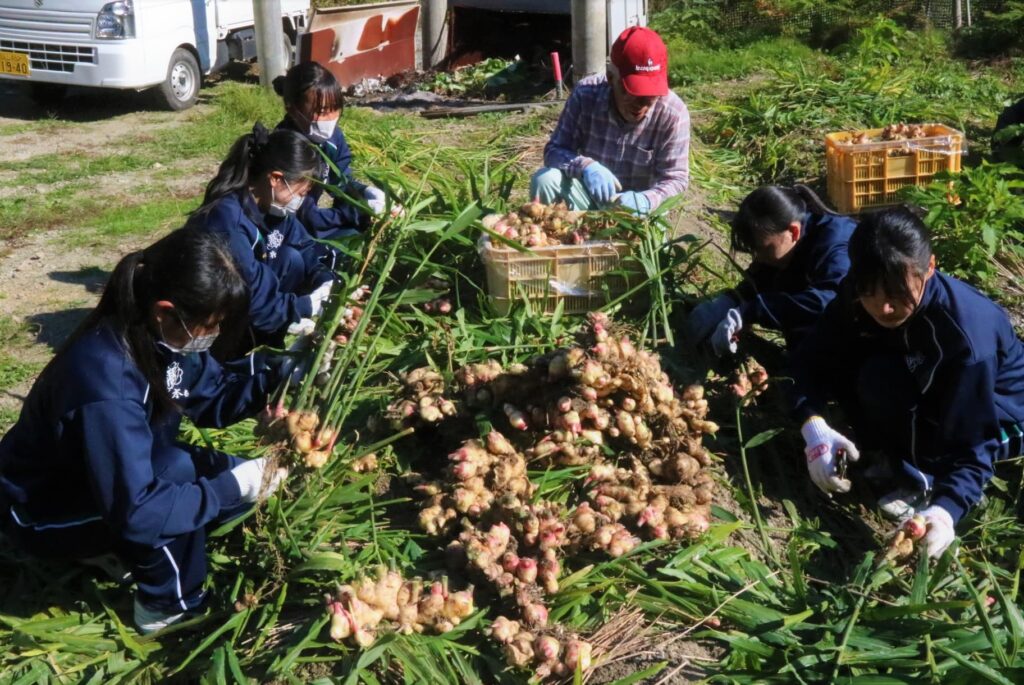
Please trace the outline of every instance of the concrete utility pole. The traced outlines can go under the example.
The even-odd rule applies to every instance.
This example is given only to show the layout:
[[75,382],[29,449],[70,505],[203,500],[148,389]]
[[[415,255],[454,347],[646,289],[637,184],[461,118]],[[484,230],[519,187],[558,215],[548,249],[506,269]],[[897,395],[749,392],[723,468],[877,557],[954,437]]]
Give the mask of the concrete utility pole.
[[954,28],[958,30],[962,28],[963,24],[962,5],[961,0],[954,0],[953,4],[954,16]]
[[608,51],[607,34],[607,9],[606,0],[572,0],[571,7],[572,41],[573,69],[576,82],[587,75],[605,72]]
[[447,29],[446,23],[448,6],[448,0],[421,0],[421,28],[422,68],[426,70],[436,66],[446,57]]
[[263,87],[273,90],[272,82],[276,77],[285,73],[287,63],[284,51],[284,36],[281,5],[280,0],[253,0],[257,53],[257,59],[260,66],[260,82]]

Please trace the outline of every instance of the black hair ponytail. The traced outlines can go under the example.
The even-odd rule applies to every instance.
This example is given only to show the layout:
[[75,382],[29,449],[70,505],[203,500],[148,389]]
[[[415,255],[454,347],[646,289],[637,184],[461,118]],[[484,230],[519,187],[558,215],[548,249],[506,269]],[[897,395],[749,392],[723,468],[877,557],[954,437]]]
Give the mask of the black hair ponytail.
[[344,109],[344,96],[341,86],[333,74],[318,62],[305,62],[293,66],[285,75],[274,78],[273,85],[276,93],[281,96],[285,105],[300,108],[305,107],[312,92],[312,110],[317,113]]
[[65,350],[84,334],[105,321],[124,339],[129,354],[148,382],[158,416],[177,409],[166,388],[165,373],[156,345],[160,338],[151,321],[152,304],[162,300],[170,301],[185,324],[189,327],[216,319],[229,318],[247,310],[249,299],[248,286],[222,237],[210,232],[192,228],[182,228],[169,234],[144,250],[128,254],[114,268],[97,306],[86,318],[65,344]]
[[879,286],[887,296],[911,303],[914,299],[914,294],[908,286],[907,275],[926,276],[931,261],[932,251],[929,230],[920,217],[908,207],[902,206],[870,213],[863,217],[848,243],[851,266],[848,276],[856,295],[872,295]]
[[203,205],[194,213],[200,213],[211,203],[223,197],[247,189],[266,172],[280,171],[288,182],[295,182],[305,178],[317,178],[321,176],[323,162],[320,154],[304,136],[294,131],[280,129],[270,132],[258,121],[250,133],[242,136],[232,145],[227,157],[221,164],[216,175],[207,185]]
[[797,184],[792,188],[770,185],[759,187],[752,192],[743,200],[731,225],[731,246],[734,251],[752,253],[764,239],[783,232],[794,222],[801,222],[808,211],[818,215],[835,214],[810,187],[802,184]]

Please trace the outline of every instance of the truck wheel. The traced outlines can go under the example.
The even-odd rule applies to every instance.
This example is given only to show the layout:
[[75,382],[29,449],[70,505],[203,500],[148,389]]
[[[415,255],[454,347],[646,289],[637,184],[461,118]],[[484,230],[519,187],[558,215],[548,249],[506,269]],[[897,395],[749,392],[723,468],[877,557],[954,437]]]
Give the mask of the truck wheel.
[[161,104],[172,110],[177,111],[188,109],[196,103],[201,82],[201,75],[199,66],[193,54],[184,48],[177,48],[172,55],[169,64],[166,78],[155,90]]
[[67,91],[67,86],[62,84],[47,83],[39,82],[33,82],[29,84],[30,86],[30,95],[33,101],[39,106],[46,109],[52,109],[58,106],[63,99]]

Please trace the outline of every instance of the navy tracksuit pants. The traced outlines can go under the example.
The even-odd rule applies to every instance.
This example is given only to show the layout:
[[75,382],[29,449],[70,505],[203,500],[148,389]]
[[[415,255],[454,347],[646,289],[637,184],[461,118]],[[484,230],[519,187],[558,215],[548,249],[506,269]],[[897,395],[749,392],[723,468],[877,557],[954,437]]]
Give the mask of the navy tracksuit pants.
[[[65,522],[33,522],[18,514],[18,507],[7,507],[2,527],[20,548],[39,557],[48,558],[78,559],[112,552],[129,568],[137,587],[139,601],[148,608],[171,614],[199,608],[205,599],[204,585],[207,573],[206,548],[207,528],[202,528],[174,538],[168,543],[156,549],[121,539],[100,516],[93,516]],[[200,477],[215,475],[242,462],[238,458],[201,447],[173,444],[157,447],[153,453],[154,475],[159,478],[181,483],[194,482]],[[213,528],[245,513],[253,506],[247,503],[226,511],[207,527]]]

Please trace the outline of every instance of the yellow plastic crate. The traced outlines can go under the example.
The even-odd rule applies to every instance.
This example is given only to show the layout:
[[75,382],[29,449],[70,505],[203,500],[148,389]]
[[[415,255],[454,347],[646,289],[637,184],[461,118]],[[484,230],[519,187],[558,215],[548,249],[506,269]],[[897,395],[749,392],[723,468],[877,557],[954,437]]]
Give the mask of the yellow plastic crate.
[[564,313],[585,313],[600,307],[620,296],[643,279],[639,265],[629,258],[633,247],[625,242],[592,242],[581,245],[562,245],[534,248],[529,252],[521,252],[505,246],[494,246],[486,236],[480,240],[480,250],[486,270],[489,294],[497,312],[506,315],[514,302],[524,297],[542,312],[552,313],[561,301]]
[[[964,134],[943,124],[923,124],[927,137],[901,141],[887,141],[851,144],[852,132],[839,132],[827,134],[825,139],[828,195],[839,213],[856,213],[865,209],[893,205],[900,203],[899,192],[902,188],[913,185],[921,186],[926,184],[940,171],[958,172],[961,168],[961,158],[964,151]],[[880,136],[883,129],[869,129],[865,132],[872,137]]]

